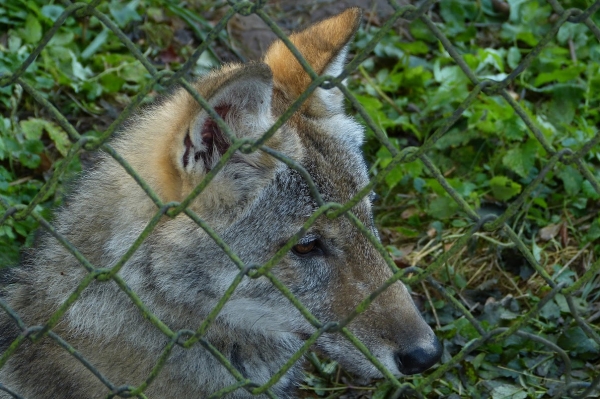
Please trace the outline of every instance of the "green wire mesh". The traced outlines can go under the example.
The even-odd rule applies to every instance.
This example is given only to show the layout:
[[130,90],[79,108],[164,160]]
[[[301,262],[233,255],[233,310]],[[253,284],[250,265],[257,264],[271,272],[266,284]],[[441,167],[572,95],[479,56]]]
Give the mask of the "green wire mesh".
[[[600,195],[600,184],[584,161],[584,155],[600,142],[600,133],[576,151],[566,148],[557,150],[549,144],[536,124],[507,90],[508,85],[522,73],[557,34],[560,27],[566,22],[584,24],[600,42],[600,29],[590,18],[600,7],[600,0],[584,10],[575,8],[565,9],[555,0],[547,0],[558,17],[551,29],[503,81],[480,80],[463,59],[457,50],[426,14],[435,0],[426,0],[419,6],[401,6],[390,0],[394,11],[369,42],[347,65],[339,76],[318,76],[264,9],[265,1],[231,0],[229,10],[204,38],[202,43],[177,72],[158,70],[108,16],[97,10],[100,0],[93,0],[89,3],[64,1],[66,8],[26,60],[12,73],[0,77],[0,87],[18,84],[51,114],[67,133],[73,144],[66,158],[28,206],[11,206],[0,196],[0,204],[4,209],[0,219],[0,226],[10,218],[17,220],[32,216],[69,251],[76,257],[88,273],[77,288],[44,325],[26,326],[17,313],[0,299],[0,305],[20,328],[21,333],[0,356],[0,368],[26,339],[36,342],[47,335],[90,370],[110,391],[106,398],[145,397],[144,390],[160,372],[175,344],[187,348],[199,344],[212,354],[238,381],[214,393],[210,398],[219,398],[241,388],[257,395],[276,396],[269,390],[323,333],[338,332],[355,345],[396,389],[392,397],[398,397],[406,392],[421,398],[423,389],[484,344],[502,341],[513,335],[538,342],[560,357],[564,364],[564,378],[554,397],[586,397],[600,385],[600,374],[591,383],[578,381],[571,373],[572,363],[564,349],[546,339],[520,330],[558,293],[564,295],[576,322],[586,335],[600,345],[600,336],[579,314],[573,300],[580,289],[600,271],[600,261],[596,261],[573,285],[567,287],[554,281],[507,222],[516,213],[548,173],[558,164],[574,165]],[[421,147],[396,148],[342,82],[360,65],[400,18],[409,22],[421,20],[438,40],[473,85],[470,94]],[[220,117],[185,78],[201,56],[223,33],[228,21],[236,14],[245,15],[256,14],[284,42],[313,80],[307,89],[259,140],[236,139]],[[21,77],[70,15],[76,18],[94,16],[111,30],[151,75],[150,80],[110,126],[98,137],[80,135],[62,114],[33,87]],[[319,208],[306,222],[302,230],[292,237],[269,261],[261,265],[246,265],[206,223],[187,207],[206,187],[237,150],[247,153],[262,150],[300,173],[306,181]],[[479,216],[450,184],[426,153],[454,124],[480,95],[500,95],[515,111],[548,154],[546,166],[500,216]],[[138,107],[144,98],[157,84],[182,86],[194,97],[230,138],[232,145],[202,182],[181,202],[163,203],[150,187],[106,141]],[[151,312],[117,273],[152,231],[162,216],[174,217],[183,212],[209,234],[239,269],[239,273],[204,322],[195,330],[173,331]],[[109,154],[131,175],[157,206],[156,213],[128,251],[111,268],[96,268],[34,209],[56,185],[69,162],[82,150],[102,150]],[[309,174],[302,166],[264,144],[299,108],[317,87],[326,88],[338,87],[377,138],[392,153],[393,161],[355,196],[344,204],[324,202]],[[411,286],[426,280],[471,323],[479,335],[464,346],[462,350],[417,384],[402,382],[392,375],[346,327],[358,315],[382,292],[397,280]],[[345,319],[335,323],[322,323],[270,272],[318,217],[324,214],[329,218],[345,217],[364,234],[383,257],[394,275],[382,286],[362,301]],[[383,246],[350,210],[399,164],[413,162],[418,158],[472,222],[471,228],[455,242],[451,248],[425,268],[399,269]],[[85,288],[95,280],[115,282],[129,297],[143,315],[169,339],[159,359],[144,382],[138,386],[115,386],[67,342],[51,330]],[[243,278],[267,277],[316,329],[301,348],[263,386],[244,378],[219,351],[203,336]],[[432,278],[433,274],[462,249],[479,230],[488,231],[502,230],[552,290],[531,309],[517,318],[510,328],[486,328],[447,290]],[[0,384],[0,389],[17,398],[22,397]]]

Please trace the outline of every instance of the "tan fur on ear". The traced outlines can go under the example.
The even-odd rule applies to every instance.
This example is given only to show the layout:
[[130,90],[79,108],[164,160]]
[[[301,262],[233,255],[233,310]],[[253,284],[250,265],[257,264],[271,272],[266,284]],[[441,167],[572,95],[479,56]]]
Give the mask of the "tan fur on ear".
[[[292,34],[289,38],[312,67],[318,75],[322,74],[343,48],[352,38],[359,26],[362,13],[361,8],[351,8],[341,13],[318,23],[302,31]],[[302,67],[296,58],[281,40],[277,40],[270,47],[264,57],[264,62],[270,67],[273,72],[275,87],[292,96],[291,101],[299,96],[311,83],[311,78]]]

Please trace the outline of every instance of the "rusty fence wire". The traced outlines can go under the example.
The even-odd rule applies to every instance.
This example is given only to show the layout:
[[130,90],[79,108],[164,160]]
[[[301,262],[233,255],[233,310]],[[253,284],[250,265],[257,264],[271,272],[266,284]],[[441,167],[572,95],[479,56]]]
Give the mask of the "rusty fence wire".
[[[17,313],[0,299],[0,305],[20,327],[21,333],[0,356],[1,368],[25,340],[36,342],[47,335],[89,369],[108,389],[107,397],[145,397],[144,390],[160,372],[173,347],[179,345],[186,348],[199,344],[216,357],[238,382],[211,395],[216,399],[239,389],[275,397],[270,389],[309,349],[323,333],[339,332],[362,352],[395,388],[394,397],[407,393],[421,398],[423,390],[483,344],[502,341],[513,335],[538,342],[562,359],[565,371],[555,398],[567,396],[585,398],[600,386],[600,374],[589,382],[578,381],[571,373],[572,362],[564,349],[542,337],[523,331],[522,327],[559,293],[565,297],[576,322],[587,336],[600,345],[600,336],[579,314],[573,300],[585,284],[593,279],[600,269],[599,259],[571,286],[557,283],[540,264],[531,251],[506,221],[516,214],[548,173],[559,164],[575,166],[600,195],[600,184],[584,161],[584,155],[600,142],[600,133],[576,151],[566,148],[556,149],[549,143],[535,122],[506,89],[532,62],[557,34],[560,27],[567,22],[582,24],[600,41],[600,28],[589,18],[600,9],[600,0],[585,9],[564,9],[557,0],[547,0],[558,17],[551,29],[503,81],[479,79],[451,42],[426,14],[435,1],[427,0],[418,6],[408,5],[401,6],[390,0],[394,11],[368,43],[347,65],[339,76],[318,76],[264,9],[265,1],[231,0],[229,9],[178,72],[158,70],[108,16],[97,10],[101,0],[73,3],[67,0],[65,9],[25,61],[11,73],[0,77],[0,87],[18,84],[51,114],[67,133],[73,145],[63,162],[28,206],[11,206],[0,196],[0,226],[10,218],[17,220],[32,216],[79,260],[88,273],[65,303],[43,325],[29,326],[24,324]],[[322,324],[270,271],[299,239],[298,233],[271,259],[263,265],[246,265],[208,225],[187,207],[205,188],[233,154],[237,150],[246,153],[262,150],[301,173],[320,209],[307,220],[304,227],[308,228],[319,216],[348,218],[370,241],[383,256],[394,275],[379,289],[361,302],[352,313],[339,322]],[[423,145],[398,150],[342,82],[368,57],[377,44],[400,18],[410,22],[422,20],[474,86],[469,95]],[[227,23],[236,13],[245,16],[256,13],[289,48],[312,79],[308,88],[259,140],[236,139],[220,117],[194,89],[185,76],[225,29]],[[81,135],[62,113],[23,78],[23,74],[70,15],[76,18],[93,16],[114,33],[151,76],[150,81],[99,137]],[[516,112],[547,153],[546,165],[537,176],[500,216],[480,216],[449,183],[427,155],[427,151],[445,134],[479,96],[500,95]],[[228,135],[232,144],[219,162],[198,186],[180,203],[163,203],[152,189],[112,147],[107,140],[138,107],[144,98],[157,84],[168,85],[179,84],[188,91]],[[208,233],[238,267],[239,273],[201,326],[194,330],[173,331],[150,311],[119,275],[119,271],[164,216],[174,217],[183,212]],[[111,155],[137,182],[157,206],[156,214],[124,256],[110,268],[96,268],[34,209],[56,184],[70,162],[82,150],[102,150]],[[355,196],[344,204],[324,202],[310,176],[302,166],[263,144],[301,107],[314,89],[338,87],[377,138],[392,153],[393,161]],[[389,372],[346,327],[359,314],[363,312],[376,296],[397,280],[411,286],[428,280],[472,325],[479,335],[466,344],[461,351],[415,385],[400,381]],[[420,160],[469,218],[473,225],[443,254],[425,268],[399,269],[383,246],[353,214],[350,209],[372,191],[396,165]],[[170,339],[161,356],[144,382],[138,386],[115,386],[67,342],[51,331],[85,288],[95,280],[116,282],[149,321]],[[204,334],[243,278],[256,278],[267,277],[300,311],[317,330],[267,383],[260,386],[241,375],[223,355],[204,338]],[[477,231],[503,231],[552,290],[529,311],[520,315],[510,327],[485,328],[455,297],[431,277],[452,257],[459,253]],[[0,389],[17,398],[22,397],[0,384]]]

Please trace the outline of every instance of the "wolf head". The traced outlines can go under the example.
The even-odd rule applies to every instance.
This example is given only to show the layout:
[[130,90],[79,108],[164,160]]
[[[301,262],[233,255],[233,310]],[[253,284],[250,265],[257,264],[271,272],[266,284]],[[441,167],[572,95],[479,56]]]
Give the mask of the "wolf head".
[[[150,185],[163,202],[181,201],[216,168],[222,167],[189,206],[190,212],[171,218],[165,216],[121,270],[122,277],[149,309],[173,329],[194,329],[202,323],[238,275],[240,265],[261,265],[270,260],[299,231],[305,232],[292,249],[263,276],[256,278],[244,277],[205,334],[205,339],[221,352],[243,376],[261,384],[269,380],[317,329],[270,280],[277,278],[322,323],[341,321],[393,274],[379,253],[345,215],[332,220],[322,213],[306,231],[302,225],[320,208],[308,183],[299,171],[262,150],[249,153],[229,150],[240,139],[250,143],[261,137],[313,82],[283,42],[277,41],[270,47],[261,63],[227,65],[197,81],[194,86],[225,124],[230,134],[183,88],[129,123],[112,145]],[[291,117],[265,142],[265,146],[287,157],[307,171],[324,202],[346,203],[370,180],[361,151],[363,128],[345,113],[341,90],[316,88]],[[94,170],[87,174],[59,214],[57,228],[97,267],[111,267],[126,252],[158,209],[125,169],[107,155]],[[119,381],[133,371],[118,365],[130,363],[106,357],[105,344],[118,354],[154,359],[164,345],[164,336],[142,318],[130,299],[112,283],[93,283],[70,308],[60,326],[68,336],[77,338],[83,354],[107,367],[103,371]],[[440,359],[442,349],[429,326],[424,322],[405,287],[398,281],[378,296],[369,307],[347,327],[383,365],[395,375],[421,373]],[[318,75],[340,75],[350,43],[362,15],[355,7],[293,35],[289,38]],[[147,392],[169,392],[170,397],[210,393],[236,382],[232,375],[200,346],[187,351],[176,352]],[[42,296],[54,309],[70,294],[83,275],[77,261],[62,247],[47,240],[32,262],[45,265],[34,274],[32,285],[48,287]],[[380,371],[341,333],[323,333],[315,345],[347,369],[366,378],[382,376]],[[377,236],[368,196],[350,210],[373,235]],[[273,389],[282,396],[292,395],[290,387],[298,382],[300,365],[294,365]],[[219,245],[190,215],[199,218],[224,240]],[[176,389],[161,374],[179,381]],[[236,254],[232,259],[222,248],[226,245]],[[144,366],[135,368],[143,379]],[[219,162],[224,155],[230,158],[224,164]]]
[[[307,183],[297,171],[261,151],[245,154],[237,151],[190,207],[216,230],[246,265],[262,264],[272,257],[318,208]],[[342,320],[361,301],[383,284],[391,275],[389,268],[368,240],[345,216],[332,220],[323,215],[308,230],[298,243],[272,271],[322,323]],[[341,90],[317,88],[295,113],[266,144],[303,166],[316,185],[325,202],[345,203],[368,183],[367,169],[360,149],[364,135],[362,127],[344,112]],[[308,88],[312,80],[284,43],[278,40],[270,47],[261,63],[226,66],[196,83],[196,88],[226,123],[236,139],[258,139],[291,104]],[[151,148],[148,157],[135,169],[153,172],[144,176],[153,182],[165,201],[183,199],[214,167],[232,142],[204,109],[183,89],[140,125],[139,142],[125,137],[121,145],[142,148],[148,132],[161,126],[163,144]],[[388,369],[397,375],[422,372],[440,359],[440,346],[429,326],[424,322],[404,286],[397,282],[377,298],[367,311],[351,323],[349,328]],[[171,269],[156,265],[159,284],[174,301],[186,302],[197,311],[216,301],[238,272],[229,258],[210,240],[205,240],[205,233],[186,217],[166,223],[160,232],[172,239],[177,249],[169,254]],[[243,334],[277,337],[276,342],[294,347],[295,339],[314,333],[314,328],[266,277],[255,280],[245,279],[216,320]],[[359,24],[361,12],[354,8],[291,36],[291,41],[318,75],[338,76],[342,71],[350,42]],[[317,343],[318,347],[350,370],[367,377],[377,377],[381,373],[340,334],[325,334]],[[376,236],[369,198],[365,198],[351,210]],[[180,291],[171,290],[174,280],[185,286],[185,300]],[[152,160],[159,161],[154,168],[147,167]]]

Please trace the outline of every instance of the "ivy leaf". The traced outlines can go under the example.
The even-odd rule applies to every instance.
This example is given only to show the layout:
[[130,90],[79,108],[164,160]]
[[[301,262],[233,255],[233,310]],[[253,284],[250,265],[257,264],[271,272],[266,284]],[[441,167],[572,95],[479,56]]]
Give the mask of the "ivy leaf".
[[502,384],[497,386],[493,389],[491,393],[492,395],[492,399],[525,399],[527,396],[527,392],[525,391],[521,387],[507,384]]
[[383,105],[382,104],[378,99],[370,96],[364,96],[356,94],[355,97],[365,109],[369,114],[374,114],[376,110],[377,111],[381,109]]
[[548,107],[548,119],[558,126],[571,124],[577,112],[578,104],[584,101],[585,92],[583,88],[570,85],[561,86],[557,85],[552,89],[552,101],[549,102]]
[[[40,140],[43,132],[45,130],[50,138],[54,143],[61,155],[66,156],[71,144],[68,136],[60,126],[50,121],[37,118],[32,118],[20,122],[20,125],[26,138],[30,141],[34,142],[38,142],[43,150],[43,145]],[[41,152],[41,149],[37,152],[37,153]]]
[[520,51],[518,47],[513,46],[508,50],[507,55],[507,64],[508,64],[510,68],[515,69],[518,65],[521,60],[522,56]]
[[490,180],[490,186],[493,194],[495,198],[501,201],[505,201],[513,197],[521,192],[521,185],[508,178],[504,176],[496,176]]
[[71,61],[72,75],[77,79],[82,81],[86,81],[92,74],[92,72],[90,68],[86,66],[84,67],[79,61],[74,53],[70,51]]
[[600,218],[596,218],[592,223],[586,235],[586,239],[590,242],[591,242],[600,238]]
[[572,80],[578,77],[587,68],[583,65],[579,66],[572,66],[561,69],[558,69],[551,72],[543,72],[538,75],[537,76],[534,82],[534,86],[538,87],[544,84],[552,81],[556,81],[562,83]]
[[41,13],[46,17],[50,19],[54,22],[55,22],[62,13],[64,11],[64,7],[63,7],[59,5],[46,5],[41,8]]
[[43,132],[45,120],[35,118],[31,118],[20,122],[20,126],[25,136],[29,140],[40,140],[41,136]]
[[385,181],[388,187],[391,188],[395,187],[402,179],[404,175],[404,174],[400,166],[397,166],[397,167],[391,170],[385,177]]
[[111,14],[114,18],[118,25],[122,28],[126,25],[131,21],[139,21],[142,19],[136,10],[140,2],[139,0],[134,0],[126,4],[119,3],[113,2],[109,5],[109,9]]
[[556,343],[566,350],[578,353],[585,358],[594,358],[599,352],[599,347],[597,343],[588,337],[580,327],[576,326],[577,327],[572,327],[565,331],[558,340]]
[[557,304],[552,301],[550,301],[542,308],[539,315],[547,320],[557,320],[560,316],[560,308]]
[[42,28],[40,23],[36,17],[32,14],[28,14],[26,18],[25,25],[23,29],[19,30],[19,35],[25,42],[30,43],[35,43],[39,41],[42,37]]
[[502,160],[503,164],[523,178],[527,177],[533,167],[536,158],[538,145],[537,141],[530,139],[524,144],[516,148],[509,150],[503,158]]
[[50,121],[46,121],[44,126],[50,137],[54,143],[57,149],[62,156],[66,156],[71,145],[72,144],[66,132],[60,127],[56,124]]
[[44,148],[44,146],[42,142],[38,140],[28,140],[26,141],[25,141],[23,146],[26,151],[26,156],[29,156],[33,154],[39,154],[43,152]]
[[584,181],[583,177],[578,170],[569,165],[568,165],[556,174],[563,182],[565,190],[568,194],[573,196],[579,193],[582,188],[583,182]]
[[[41,161],[41,160],[40,156],[32,152],[23,152],[19,154],[19,162],[24,166],[30,169],[34,169],[38,167]],[[32,148],[29,149],[36,149],[31,146]],[[27,142],[30,143],[32,142]]]
[[108,28],[104,28],[98,35],[96,35],[92,42],[87,46],[81,54],[81,59],[86,59],[96,53],[107,40],[109,35],[109,31]]
[[458,208],[458,204],[452,199],[445,196],[441,196],[436,198],[430,203],[429,208],[427,212],[432,216],[437,219],[446,219],[452,216],[456,212]]
[[585,180],[582,185],[583,192],[586,197],[591,199],[596,200],[600,198],[600,194],[596,191],[592,184],[587,180]]
[[385,382],[379,385],[374,393],[372,397],[372,399],[383,399],[388,398],[390,393],[391,394],[394,387],[391,382],[387,381],[385,381]]
[[377,152],[376,154],[378,161],[379,159],[379,164],[382,169],[387,167],[391,162],[393,158],[390,152],[385,146],[381,146]]

